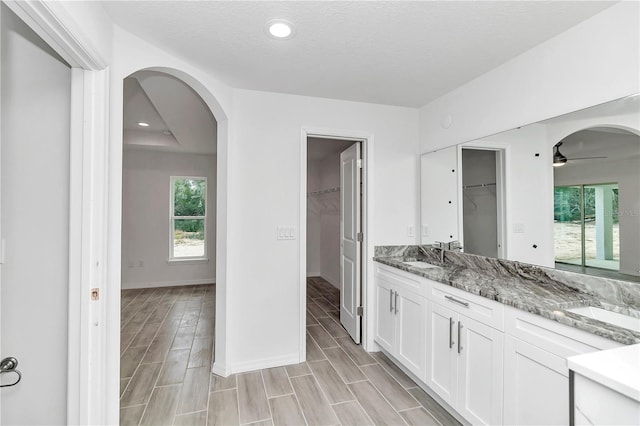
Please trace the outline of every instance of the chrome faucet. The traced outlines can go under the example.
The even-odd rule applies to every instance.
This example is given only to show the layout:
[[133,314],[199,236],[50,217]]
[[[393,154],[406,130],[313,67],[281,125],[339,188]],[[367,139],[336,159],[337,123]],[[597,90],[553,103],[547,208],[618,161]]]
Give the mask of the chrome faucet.
[[440,250],[440,262],[444,264],[445,251],[453,251],[457,250],[462,251],[463,247],[461,246],[459,241],[454,240],[449,242],[445,242],[435,241],[437,242],[430,247],[436,248]]

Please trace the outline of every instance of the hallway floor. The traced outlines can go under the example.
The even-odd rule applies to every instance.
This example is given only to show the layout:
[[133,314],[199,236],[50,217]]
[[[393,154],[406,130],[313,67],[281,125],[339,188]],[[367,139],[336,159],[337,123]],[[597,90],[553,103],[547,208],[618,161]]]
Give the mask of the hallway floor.
[[121,403],[120,419],[122,425],[237,425],[243,424],[266,425],[380,425],[384,424],[411,425],[441,425],[459,424],[452,417],[381,353],[369,354],[353,343],[339,323],[339,291],[320,277],[307,279],[307,363],[268,369],[221,378],[210,373],[213,344],[215,305],[215,285],[207,285],[130,290],[122,290],[121,371]]

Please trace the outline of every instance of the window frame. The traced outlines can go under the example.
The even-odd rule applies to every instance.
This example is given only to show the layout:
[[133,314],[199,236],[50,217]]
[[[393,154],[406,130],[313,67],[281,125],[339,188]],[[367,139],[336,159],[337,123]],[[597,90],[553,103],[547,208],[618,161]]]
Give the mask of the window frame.
[[[170,184],[169,227],[169,254],[168,263],[179,263],[208,261],[208,240],[207,236],[208,222],[207,218],[208,214],[208,181],[207,177],[201,176],[170,176]],[[203,180],[205,186],[203,194],[204,198],[204,216],[175,216],[175,182],[182,179]],[[174,252],[175,244],[175,220],[204,220],[204,237],[203,241],[204,245],[204,252],[202,256],[186,256],[176,257]]]

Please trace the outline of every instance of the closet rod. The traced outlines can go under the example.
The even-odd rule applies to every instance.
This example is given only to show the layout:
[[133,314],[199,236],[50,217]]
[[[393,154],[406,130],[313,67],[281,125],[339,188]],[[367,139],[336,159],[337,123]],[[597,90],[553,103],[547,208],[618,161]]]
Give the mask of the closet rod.
[[479,184],[469,185],[463,186],[463,189],[475,188],[480,187],[485,187],[494,186],[497,184],[495,183],[482,183],[484,184]]
[[329,193],[336,192],[340,191],[340,187],[333,187],[335,188],[330,188],[322,190],[311,192],[307,194],[308,196],[319,195]]

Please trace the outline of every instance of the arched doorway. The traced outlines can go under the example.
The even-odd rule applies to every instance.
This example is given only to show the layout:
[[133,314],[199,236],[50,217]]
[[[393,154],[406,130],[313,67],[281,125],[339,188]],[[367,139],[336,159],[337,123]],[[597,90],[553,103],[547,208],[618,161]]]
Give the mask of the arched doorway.
[[636,264],[640,242],[640,236],[637,218],[632,213],[640,195],[640,137],[636,132],[618,127],[604,125],[580,130],[570,134],[553,146],[554,166],[554,233],[556,265],[561,268],[575,268],[588,269],[595,273],[609,271],[629,275],[639,275]]
[[[141,272],[156,269],[155,282],[162,284],[154,290],[147,290],[146,309],[157,303],[145,320],[151,324],[163,318],[156,331],[139,329],[130,341],[123,335],[121,365],[132,378],[117,378],[122,392],[117,394],[124,397],[138,369],[142,366],[141,375],[150,371],[170,387],[178,378],[195,386],[204,386],[197,378],[210,378],[213,352],[216,347],[216,362],[225,365],[225,320],[224,316],[226,271],[226,165],[227,117],[209,90],[188,74],[169,68],[147,68],[124,76],[122,93],[123,119],[119,124],[123,144],[113,147],[112,153],[117,150],[111,170],[123,176],[122,185],[115,179],[110,179],[123,204],[110,203],[110,222],[114,221],[114,211],[118,214],[117,221],[122,223],[122,233],[110,241],[111,253],[118,252],[120,268],[110,267],[111,281],[123,279],[124,287],[147,287],[155,281],[146,279]],[[160,243],[154,260],[147,260],[140,255],[140,247],[142,222],[151,222],[149,215],[131,215],[126,203],[140,195],[145,184],[138,182],[130,189],[131,177],[152,180],[158,178],[163,188],[150,187],[153,203],[162,201],[164,225],[155,224],[158,233],[165,241]],[[198,187],[204,180],[207,188],[203,193],[204,217],[193,217],[193,212],[184,217],[168,197],[179,198],[176,189],[189,187],[191,197],[198,192]],[[146,118],[128,117],[126,104],[131,101],[163,110]],[[163,171],[167,176],[147,172],[162,165],[173,167],[173,172]],[[205,131],[197,131],[207,113],[213,122]],[[184,367],[183,375],[170,373],[165,364]],[[207,271],[192,277],[181,275],[189,268]],[[110,307],[111,315],[127,308],[124,302]],[[122,326],[133,321],[133,316],[122,314]],[[127,86],[132,86],[139,95],[128,97]],[[192,230],[179,225],[186,222],[198,225]],[[198,162],[201,172],[188,170]],[[185,403],[180,410],[195,410]],[[181,318],[168,321],[172,314],[176,314]],[[178,314],[176,306],[183,308],[182,317]],[[126,355],[128,348],[139,348]],[[150,128],[148,133],[141,132],[143,127]],[[146,350],[140,349],[146,343],[150,343]],[[216,282],[215,292],[210,284]],[[136,319],[142,322],[143,313]],[[187,283],[193,287],[178,286]],[[146,235],[151,235],[148,225]],[[214,335],[214,328],[220,331]]]

